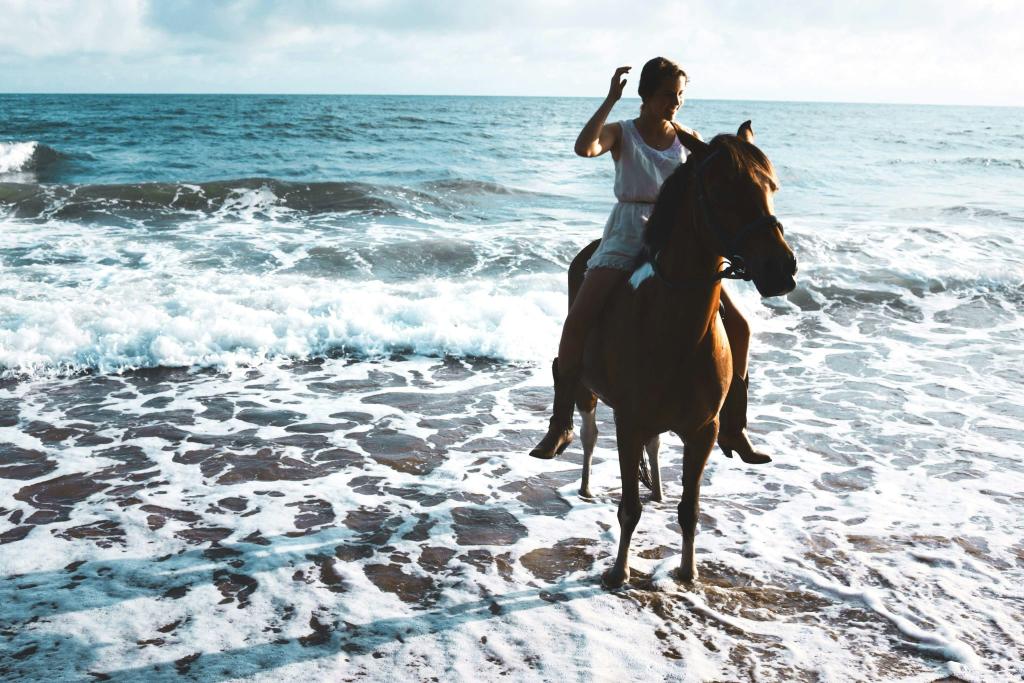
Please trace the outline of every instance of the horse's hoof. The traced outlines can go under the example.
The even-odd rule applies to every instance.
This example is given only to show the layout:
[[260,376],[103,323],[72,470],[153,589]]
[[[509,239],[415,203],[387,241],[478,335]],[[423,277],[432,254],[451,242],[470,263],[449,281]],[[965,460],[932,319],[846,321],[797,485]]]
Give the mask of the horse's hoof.
[[574,440],[573,430],[571,429],[561,431],[555,430],[549,430],[538,445],[529,452],[530,456],[538,459],[549,460],[561,455]]
[[695,566],[691,567],[680,566],[675,573],[676,578],[680,581],[686,583],[693,583],[699,579],[699,574]]
[[589,488],[580,488],[579,493],[580,497],[585,498],[594,498]]
[[620,572],[615,566],[602,574],[602,583],[606,588],[613,589],[621,588],[629,579],[629,572],[628,568]]
[[771,456],[756,452],[752,452],[748,454],[740,454],[740,457],[744,463],[751,464],[765,464],[771,462],[772,460]]
[[649,499],[653,502],[659,503],[663,502],[663,495],[659,494],[652,494],[651,499]]

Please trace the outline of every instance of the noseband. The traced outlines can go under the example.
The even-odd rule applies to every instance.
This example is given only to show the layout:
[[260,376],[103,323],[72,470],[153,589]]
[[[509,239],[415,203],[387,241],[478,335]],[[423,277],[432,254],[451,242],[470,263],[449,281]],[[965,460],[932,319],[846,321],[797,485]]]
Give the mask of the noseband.
[[701,284],[712,284],[723,279],[734,279],[750,281],[752,279],[739,252],[743,244],[751,234],[757,231],[779,229],[780,233],[784,232],[782,223],[773,215],[769,214],[761,216],[745,224],[730,238],[717,220],[708,199],[703,178],[704,172],[712,160],[719,155],[721,151],[714,151],[692,172],[697,184],[697,198],[705,225],[714,236],[727,263],[727,267],[716,273],[710,281],[702,278],[690,278],[682,280],[671,280],[664,275],[657,263],[660,252],[649,255],[648,260],[656,277],[671,288],[679,288]]

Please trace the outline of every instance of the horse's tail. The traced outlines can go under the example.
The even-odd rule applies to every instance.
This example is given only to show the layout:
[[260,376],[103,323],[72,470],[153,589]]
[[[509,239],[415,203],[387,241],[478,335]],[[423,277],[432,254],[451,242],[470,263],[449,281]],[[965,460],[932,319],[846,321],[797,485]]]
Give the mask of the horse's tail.
[[645,448],[644,452],[639,462],[639,479],[647,488],[649,490],[654,491],[654,486],[650,466],[648,462],[650,455]]

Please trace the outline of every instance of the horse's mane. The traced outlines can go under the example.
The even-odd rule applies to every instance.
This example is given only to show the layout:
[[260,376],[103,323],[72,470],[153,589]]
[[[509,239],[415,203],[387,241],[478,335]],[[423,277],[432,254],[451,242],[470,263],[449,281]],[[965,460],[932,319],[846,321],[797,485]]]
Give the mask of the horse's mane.
[[[690,154],[685,164],[681,164],[662,185],[652,213],[645,226],[643,239],[648,254],[655,254],[666,246],[673,229],[683,217],[684,197],[695,164],[700,163],[695,154]],[[772,163],[763,152],[751,143],[729,134],[719,134],[708,144],[708,153],[720,152],[729,158],[728,182],[744,180],[764,187],[773,192],[778,190],[778,179]]]

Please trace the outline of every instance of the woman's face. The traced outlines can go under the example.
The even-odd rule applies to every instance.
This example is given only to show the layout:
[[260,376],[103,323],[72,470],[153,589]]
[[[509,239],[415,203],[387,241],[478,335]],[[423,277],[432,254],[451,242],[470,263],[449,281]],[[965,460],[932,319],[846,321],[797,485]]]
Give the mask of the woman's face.
[[686,82],[682,76],[664,80],[655,91],[644,102],[644,106],[660,118],[668,121],[673,120],[676,113],[683,103]]

